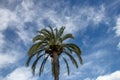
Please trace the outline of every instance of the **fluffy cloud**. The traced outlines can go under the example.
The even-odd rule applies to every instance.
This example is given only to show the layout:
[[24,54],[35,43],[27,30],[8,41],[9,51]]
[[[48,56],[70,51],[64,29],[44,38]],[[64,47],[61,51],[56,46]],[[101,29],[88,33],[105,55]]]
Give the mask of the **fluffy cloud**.
[[35,77],[34,75],[34,78],[31,72],[31,69],[29,68],[24,67],[20,67],[18,68],[17,68],[12,72],[9,74],[4,78],[1,80],[38,80],[38,77]]
[[4,42],[4,37],[2,33],[0,33],[0,46],[2,46]]
[[[11,64],[13,64],[19,60],[20,59],[20,55],[18,58],[18,54],[14,51],[9,51],[5,53],[1,52],[3,53],[0,53],[0,69],[7,67]],[[10,52],[10,53],[9,54],[9,52]]]
[[120,71],[115,71],[117,72],[113,72],[113,73],[102,76],[100,76],[95,80],[120,80]]
[[0,31],[5,30],[11,22],[17,21],[17,16],[12,12],[8,9],[1,9],[0,7],[0,14],[1,12],[0,17]]

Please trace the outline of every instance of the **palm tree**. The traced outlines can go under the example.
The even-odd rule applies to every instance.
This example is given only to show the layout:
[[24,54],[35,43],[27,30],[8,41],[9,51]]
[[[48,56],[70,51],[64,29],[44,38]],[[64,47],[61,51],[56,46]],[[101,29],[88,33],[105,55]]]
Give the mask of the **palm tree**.
[[[34,44],[31,47],[28,52],[28,55],[29,57],[26,64],[27,64],[28,67],[30,63],[30,62],[33,57],[34,57],[34,58],[35,60],[33,62],[32,67],[31,65],[33,74],[34,76],[35,72],[36,66],[38,62],[41,57],[45,57],[44,58],[40,66],[39,70],[39,74],[40,76],[42,72],[43,72],[45,64],[48,58],[50,57],[52,64],[51,62],[52,68],[52,73],[54,77],[54,80],[59,80],[59,72],[60,70],[59,65],[60,67],[59,61],[59,57],[63,57],[62,58],[66,64],[68,75],[70,74],[70,71],[68,63],[65,57],[65,55],[69,57],[72,62],[75,66],[77,69],[78,67],[78,66],[77,62],[73,56],[72,55],[73,53],[76,54],[79,60],[80,64],[82,64],[81,51],[79,47],[76,44],[72,43],[68,43],[64,41],[70,38],[73,39],[74,39],[73,35],[71,34],[63,34],[65,27],[61,27],[60,29],[55,28],[54,30],[52,27],[48,27],[50,28],[45,28],[40,30],[39,32],[38,30],[38,35],[36,35],[33,39]],[[33,56],[35,56],[37,57],[35,57]]]

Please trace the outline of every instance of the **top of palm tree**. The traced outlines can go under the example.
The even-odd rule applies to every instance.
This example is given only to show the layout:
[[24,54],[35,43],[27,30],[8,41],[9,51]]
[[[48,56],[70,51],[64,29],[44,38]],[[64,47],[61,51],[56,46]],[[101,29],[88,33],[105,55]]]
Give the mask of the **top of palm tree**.
[[36,66],[37,63],[42,56],[47,55],[47,56],[43,61],[40,68],[40,75],[42,71],[43,72],[44,67],[45,63],[50,55],[51,59],[53,58],[53,52],[56,52],[58,56],[62,56],[62,57],[65,62],[67,67],[68,73],[68,75],[70,71],[69,70],[69,66],[67,61],[64,56],[61,55],[67,55],[75,66],[76,66],[77,69],[78,67],[78,66],[77,62],[73,56],[71,55],[74,53],[76,54],[79,60],[80,64],[82,64],[81,51],[80,49],[76,44],[72,43],[66,43],[65,40],[70,39],[74,39],[73,35],[71,34],[64,34],[65,27],[64,26],[59,29],[55,28],[54,30],[50,25],[49,28],[50,29],[47,29],[45,28],[38,31],[37,30],[38,34],[39,35],[36,35],[33,39],[33,43],[34,43],[29,50],[28,53],[29,58],[27,62],[27,65],[28,67],[31,60],[35,55],[37,56],[35,61],[34,61],[32,66],[33,74],[34,74]]

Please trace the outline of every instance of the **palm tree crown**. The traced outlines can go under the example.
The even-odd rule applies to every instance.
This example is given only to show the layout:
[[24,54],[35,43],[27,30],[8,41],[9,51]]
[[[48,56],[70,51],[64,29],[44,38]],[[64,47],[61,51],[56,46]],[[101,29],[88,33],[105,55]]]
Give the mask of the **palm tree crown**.
[[35,73],[36,66],[38,62],[41,57],[45,57],[41,64],[39,71],[39,75],[41,75],[41,73],[42,73],[46,62],[48,58],[49,57],[50,57],[52,61],[51,60],[52,64],[52,73],[55,78],[55,80],[59,80],[59,57],[61,56],[66,64],[68,74],[69,76],[70,71],[68,63],[65,57],[61,55],[65,55],[69,57],[72,62],[75,66],[77,69],[78,67],[78,66],[77,62],[73,56],[72,57],[72,53],[75,53],[77,56],[79,60],[80,64],[82,64],[81,51],[80,49],[76,44],[72,43],[65,43],[65,40],[70,39],[68,38],[74,39],[73,35],[71,34],[63,34],[65,27],[61,27],[60,29],[55,28],[54,30],[52,27],[49,27],[49,29],[44,28],[39,31],[38,30],[38,35],[36,35],[33,39],[34,44],[31,47],[28,52],[28,55],[29,57],[27,61],[27,66],[29,66],[31,60],[35,55],[36,57],[32,65],[32,70],[34,75]]

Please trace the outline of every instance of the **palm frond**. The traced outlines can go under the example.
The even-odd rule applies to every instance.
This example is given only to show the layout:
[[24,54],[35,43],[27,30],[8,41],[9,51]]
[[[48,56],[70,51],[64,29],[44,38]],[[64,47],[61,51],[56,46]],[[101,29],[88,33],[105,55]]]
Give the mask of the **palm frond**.
[[50,30],[51,34],[51,44],[54,45],[55,45],[56,39],[54,31],[52,27],[50,25],[49,27],[51,31]]
[[44,69],[44,66],[49,56],[49,55],[42,61],[39,71],[39,76],[40,76]]
[[58,34],[59,37],[62,36],[63,33],[65,28],[63,25],[59,30],[58,33],[59,31],[59,36]]
[[72,62],[76,67],[77,69],[78,67],[78,66],[77,62],[71,54],[68,53],[70,52],[64,51],[63,51],[70,59]]
[[29,64],[31,60],[35,55],[34,53],[33,55],[29,56],[28,60],[27,58],[26,66],[29,66]]
[[39,32],[39,33],[45,37],[45,38],[50,39],[51,35],[49,31],[47,29],[43,29],[37,32]]
[[38,41],[38,40],[42,41],[46,38],[42,35],[38,35],[33,38],[33,42]]
[[67,34],[62,37],[62,41],[63,41],[70,38],[73,39],[74,39],[73,35],[71,34]]
[[76,52],[75,53],[79,59],[80,64],[82,64],[81,51],[79,47],[75,44],[71,43],[67,43],[69,44],[63,44],[63,46],[69,50],[74,51],[72,52]]
[[62,57],[64,61],[66,64],[68,74],[69,76],[70,72],[69,66],[67,60],[63,57]]
[[43,41],[44,42],[39,42],[32,45],[29,50],[28,53],[29,56],[33,54],[36,54],[39,50],[45,46],[47,45],[43,43],[45,42]]
[[36,58],[36,59],[33,63],[32,68],[33,76],[35,73],[36,64],[37,64],[39,59],[43,56],[45,55],[45,53],[43,54]]

